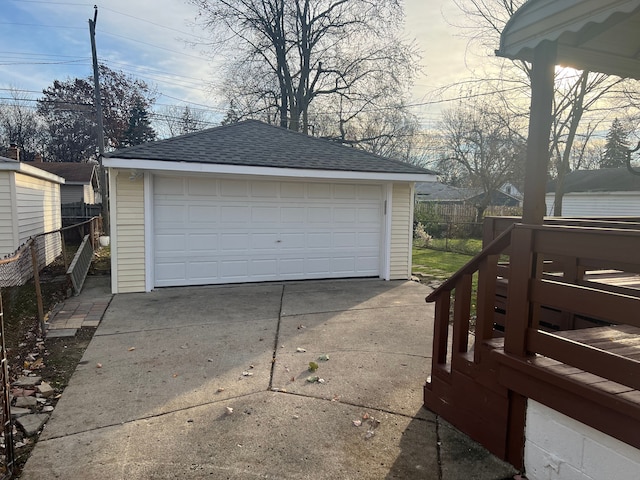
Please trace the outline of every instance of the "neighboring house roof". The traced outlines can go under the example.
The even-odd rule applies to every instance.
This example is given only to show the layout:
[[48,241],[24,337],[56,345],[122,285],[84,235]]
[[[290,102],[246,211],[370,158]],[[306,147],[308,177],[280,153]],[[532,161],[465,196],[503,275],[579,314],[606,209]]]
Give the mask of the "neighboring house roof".
[[[633,175],[625,168],[606,168],[597,170],[577,170],[569,173],[565,176],[564,193],[581,192],[619,192],[640,191],[640,176]],[[556,180],[552,180],[547,183],[547,193],[551,193],[555,192]]]
[[464,201],[469,196],[467,191],[464,189],[448,185],[438,182],[421,182],[416,184],[415,191],[416,194],[421,200],[438,202],[441,201]]
[[[427,183],[417,183],[415,189],[416,196],[422,201],[433,202],[458,202],[475,203],[481,201],[485,195],[480,189],[460,188],[437,182]],[[490,205],[519,205],[521,199],[502,191],[495,191],[492,194]]]
[[65,178],[67,184],[90,184],[95,174],[96,164],[69,162],[42,162],[40,163],[29,163],[33,166]]
[[38,178],[61,184],[65,184],[65,179],[57,175],[18,161],[10,158],[0,156],[0,171],[12,171]]
[[[311,170],[388,173],[393,174],[420,174],[436,175],[432,171],[349,147],[327,140],[313,137],[255,120],[249,120],[238,123],[217,127],[159,141],[150,142],[105,154],[106,166],[123,166],[107,159],[117,159],[180,162],[202,164]],[[141,168],[134,163],[128,163],[134,168]]]

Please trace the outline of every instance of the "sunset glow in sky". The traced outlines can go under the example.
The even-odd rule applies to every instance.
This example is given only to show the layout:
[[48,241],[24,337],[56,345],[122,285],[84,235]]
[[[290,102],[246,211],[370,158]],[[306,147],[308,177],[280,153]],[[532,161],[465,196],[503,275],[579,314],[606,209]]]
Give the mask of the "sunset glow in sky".
[[[162,94],[157,101],[158,106],[175,105],[206,109],[221,116],[227,107],[212,95],[208,85],[215,77],[215,67],[199,48],[187,45],[187,41],[197,41],[202,32],[189,26],[197,14],[196,9],[182,0],[106,0],[99,4],[96,39],[99,58],[111,68],[139,77],[155,87]],[[94,14],[93,4],[75,0],[3,0],[0,9],[0,98],[7,99],[10,88],[22,90],[24,95],[34,99],[56,79],[87,77],[91,74],[91,56],[88,21]],[[466,50],[467,40],[460,37],[461,31],[454,26],[461,19],[457,7],[449,0],[405,0],[407,38],[415,38],[422,50],[423,75],[415,82],[411,101],[424,127],[429,128],[437,122],[440,109],[448,104],[438,91],[442,87],[470,77],[472,69],[483,62],[483,56]]]

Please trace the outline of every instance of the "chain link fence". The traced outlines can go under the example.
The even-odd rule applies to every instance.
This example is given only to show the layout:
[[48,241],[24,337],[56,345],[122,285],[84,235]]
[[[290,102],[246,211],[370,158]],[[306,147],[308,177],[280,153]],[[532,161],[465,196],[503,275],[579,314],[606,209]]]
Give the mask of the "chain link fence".
[[461,253],[474,254],[470,251],[460,251],[460,239],[467,240],[481,240],[483,233],[483,222],[485,216],[520,216],[522,212],[521,207],[489,206],[481,214],[476,206],[463,204],[451,204],[431,202],[417,202],[414,207],[414,226],[415,238],[420,240],[421,231],[433,239],[433,243],[429,241],[430,247]]
[[[34,280],[36,301],[37,301],[40,332],[43,336],[45,329],[42,294],[40,288],[40,272],[54,262],[60,262],[64,264],[64,271],[67,272],[70,260],[65,243],[65,232],[76,228],[80,234],[88,234],[88,240],[92,246],[97,245],[102,226],[100,217],[95,217],[87,221],[31,237],[13,253],[0,260],[0,287],[5,288],[23,286],[32,279]],[[15,472],[14,427],[11,415],[11,406],[9,368],[5,332],[5,322],[2,293],[0,288],[0,430],[0,480],[10,479]]]

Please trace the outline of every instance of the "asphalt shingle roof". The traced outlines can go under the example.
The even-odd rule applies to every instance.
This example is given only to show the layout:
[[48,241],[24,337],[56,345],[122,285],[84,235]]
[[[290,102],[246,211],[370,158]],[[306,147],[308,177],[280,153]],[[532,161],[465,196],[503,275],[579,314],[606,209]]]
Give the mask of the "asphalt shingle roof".
[[91,180],[95,168],[94,164],[85,163],[63,162],[29,162],[29,165],[36,167],[64,178],[67,183],[82,183],[89,184]]
[[115,151],[104,155],[112,158],[163,161],[173,161],[244,166],[324,170],[358,171],[367,172],[421,174],[431,174],[435,172],[402,162],[386,158],[327,140],[309,136],[254,120],[248,120],[238,123],[217,127],[159,141],[151,142]]
[[[606,168],[597,170],[578,170],[568,173],[565,177],[564,193],[579,192],[640,191],[640,176],[631,174],[626,168]],[[547,182],[547,193],[555,192],[555,180]]]

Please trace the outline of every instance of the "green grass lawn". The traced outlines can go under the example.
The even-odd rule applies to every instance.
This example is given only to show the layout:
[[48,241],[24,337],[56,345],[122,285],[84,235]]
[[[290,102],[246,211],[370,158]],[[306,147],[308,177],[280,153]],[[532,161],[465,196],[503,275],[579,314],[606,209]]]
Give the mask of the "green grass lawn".
[[470,238],[455,238],[451,239],[437,238],[433,238],[429,243],[429,247],[436,250],[443,250],[456,253],[470,255],[472,256],[478,253],[482,248],[482,240]]
[[413,272],[420,273],[431,276],[438,279],[444,279],[448,278],[469,261],[472,257],[471,255],[449,252],[414,246],[413,249]]

